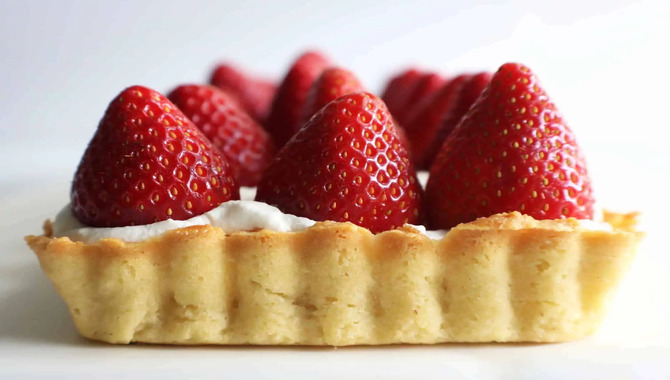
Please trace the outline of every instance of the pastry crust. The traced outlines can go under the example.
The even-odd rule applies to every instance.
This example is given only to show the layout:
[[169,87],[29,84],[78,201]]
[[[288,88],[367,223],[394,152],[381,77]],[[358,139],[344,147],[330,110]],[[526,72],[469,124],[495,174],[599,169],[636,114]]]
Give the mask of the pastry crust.
[[52,238],[49,223],[45,226],[45,235],[25,238],[38,257],[41,265],[68,306],[78,331],[87,338],[113,343],[308,345],[346,346],[407,343],[424,344],[447,342],[557,342],[577,339],[593,332],[603,317],[605,303],[631,261],[643,233],[634,230],[635,214],[606,214],[606,221],[612,223],[613,231],[588,230],[573,219],[540,221],[515,212],[476,220],[451,229],[442,240],[431,240],[409,226],[375,235],[350,223],[321,222],[303,231],[287,233],[264,230],[227,234],[212,225],[181,228],[142,242],[127,243],[117,239],[104,239],[90,245],[64,238]]

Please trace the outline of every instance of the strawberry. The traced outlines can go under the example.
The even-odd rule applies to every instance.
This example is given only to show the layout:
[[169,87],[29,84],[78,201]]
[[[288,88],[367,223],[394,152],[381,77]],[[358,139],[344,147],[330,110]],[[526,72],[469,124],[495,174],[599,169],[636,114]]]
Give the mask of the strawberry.
[[284,212],[306,217],[319,221],[328,220],[343,222],[349,221],[376,233],[409,223],[419,223],[421,189],[416,178],[416,174],[404,148],[399,142],[391,116],[383,102],[373,94],[359,92],[341,97],[331,102],[315,114],[305,125],[284,147],[270,166],[259,184],[256,199],[276,206]]
[[274,139],[277,146],[281,147],[300,129],[301,125],[302,109],[306,99],[307,93],[315,80],[329,65],[329,60],[319,53],[310,51],[300,56],[293,64],[277,91],[273,101],[266,125],[266,127]]
[[415,87],[420,79],[424,76],[424,73],[415,68],[409,68],[400,73],[397,74],[388,81],[384,90],[382,93],[382,97],[392,115],[397,119],[399,117],[404,117],[405,109],[412,91]]
[[263,172],[273,158],[275,151],[274,145],[266,131],[252,118],[235,104],[234,100],[226,93],[212,86],[188,85],[181,85],[171,92],[167,97],[195,124],[222,154],[226,159],[235,173],[236,182],[243,186],[256,186]]
[[412,145],[413,157],[417,166],[422,169],[429,169],[436,155],[446,138],[481,93],[492,77],[489,73],[480,73],[475,75],[460,75],[445,85],[433,95],[414,108],[413,114],[408,117],[408,130],[412,131]]
[[430,96],[424,99],[412,109],[411,113],[407,118],[406,130],[409,134],[412,154],[415,163],[418,168],[425,168],[430,167],[427,162],[430,155],[429,149],[437,137],[440,125],[446,114],[456,106],[463,85],[469,77],[468,75],[460,75],[444,85],[436,92]]
[[[314,83],[308,92],[305,104],[303,108],[303,124],[308,121],[310,117],[329,102],[347,94],[351,93],[364,91],[363,86],[357,77],[351,72],[341,68],[333,67],[325,70]],[[407,149],[408,145],[408,140],[406,134],[401,126],[394,120],[393,122],[396,126],[395,130],[401,144]]]
[[584,159],[573,134],[529,69],[521,64],[507,63],[495,73],[489,84],[444,143],[432,167],[426,189],[426,198],[429,223],[432,228],[450,228],[459,223],[502,212],[519,211],[538,219],[577,218],[592,218],[594,198]]
[[407,134],[402,126],[392,117],[393,120],[392,120],[395,125],[395,130],[401,144],[408,152],[409,153],[411,157],[411,153],[410,148],[411,147]]
[[331,101],[347,94],[364,90],[362,84],[354,74],[345,69],[335,67],[331,67],[323,71],[319,77],[315,80],[307,94],[302,113],[303,124],[315,113]]
[[276,86],[272,81],[261,78],[255,78],[243,72],[230,64],[224,63],[216,66],[210,78],[210,83],[234,96],[247,112],[258,122],[265,122],[276,90]]
[[[363,85],[353,73],[345,69],[333,67],[325,70],[314,83],[308,92],[306,101],[303,110],[303,124],[321,108],[333,100],[350,93],[364,91]],[[395,130],[401,144],[407,149],[409,146],[407,137],[403,128],[394,120]]]
[[162,95],[145,87],[133,86],[120,93],[110,104],[83,156],[75,175],[71,192],[71,204],[74,215],[86,225],[98,227],[110,227],[147,224],[167,219],[184,220],[203,213],[230,199],[239,199],[239,191],[227,162],[219,154],[211,143],[179,109]]
[[425,99],[431,96],[445,84],[447,80],[438,74],[434,73],[427,73],[422,76],[412,88],[404,105],[404,108],[396,118],[403,126],[406,126],[408,122],[408,116],[412,114],[413,108],[420,104]]
[[447,136],[453,131],[462,118],[478,98],[489,83],[492,76],[489,72],[482,72],[471,76],[464,82],[454,106],[445,115],[439,128],[433,145],[428,149],[430,150],[428,164],[429,167]]

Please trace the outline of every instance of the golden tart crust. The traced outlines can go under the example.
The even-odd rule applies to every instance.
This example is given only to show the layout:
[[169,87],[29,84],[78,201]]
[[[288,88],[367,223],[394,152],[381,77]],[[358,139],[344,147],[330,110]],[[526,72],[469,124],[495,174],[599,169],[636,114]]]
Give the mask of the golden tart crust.
[[117,239],[104,239],[91,245],[52,236],[48,221],[43,236],[29,236],[25,239],[38,256],[41,265],[68,306],[76,326],[83,337],[113,343],[308,345],[370,345],[403,343],[426,344],[446,342],[556,342],[577,339],[593,332],[603,317],[605,303],[631,261],[643,233],[634,230],[635,214],[606,214],[606,222],[612,223],[613,231],[587,230],[574,219],[540,221],[515,212],[475,220],[451,229],[442,240],[432,240],[410,227],[375,234],[349,223],[321,222],[303,231],[286,233],[265,230],[227,234],[215,226],[197,226],[173,230],[143,242],[127,243]]

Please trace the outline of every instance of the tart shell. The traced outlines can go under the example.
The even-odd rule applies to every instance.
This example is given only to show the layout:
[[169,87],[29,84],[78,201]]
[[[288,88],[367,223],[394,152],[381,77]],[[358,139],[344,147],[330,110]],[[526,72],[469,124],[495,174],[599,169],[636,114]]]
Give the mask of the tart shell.
[[440,240],[431,240],[410,226],[377,234],[349,223],[321,222],[303,231],[286,233],[265,230],[227,234],[213,226],[196,226],[173,230],[142,242],[129,243],[113,238],[89,244],[51,237],[50,223],[45,223],[45,235],[25,237],[43,269],[65,301],[80,334],[91,339],[113,343],[305,345],[329,345],[430,344],[446,342],[558,342],[578,339],[593,332],[602,320],[607,300],[632,260],[643,233],[635,231],[635,214],[606,214],[604,219],[614,227],[611,231],[585,229],[574,219],[540,221],[515,212],[475,220],[453,228]]

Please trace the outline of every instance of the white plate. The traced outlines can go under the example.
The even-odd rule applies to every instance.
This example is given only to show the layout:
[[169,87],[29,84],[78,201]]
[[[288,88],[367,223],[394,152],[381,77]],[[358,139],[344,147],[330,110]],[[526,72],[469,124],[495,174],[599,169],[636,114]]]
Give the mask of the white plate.
[[[670,260],[660,234],[650,233],[611,305],[609,314],[597,335],[578,342],[540,345],[528,344],[491,344],[338,348],[183,347],[135,345],[116,346],[92,342],[79,337],[70,319],[66,308],[40,269],[37,260],[22,240],[23,235],[39,232],[44,219],[54,214],[67,199],[67,182],[60,182],[48,186],[43,183],[38,191],[15,191],[0,201],[0,378],[59,378],[76,379],[125,377],[172,379],[222,377],[259,379],[276,378],[308,379],[363,378],[552,379],[634,378],[645,379],[665,378],[670,375],[670,328],[670,304],[667,292],[670,288]],[[648,216],[659,215],[657,220],[647,220],[647,225],[663,228],[659,213]]]

